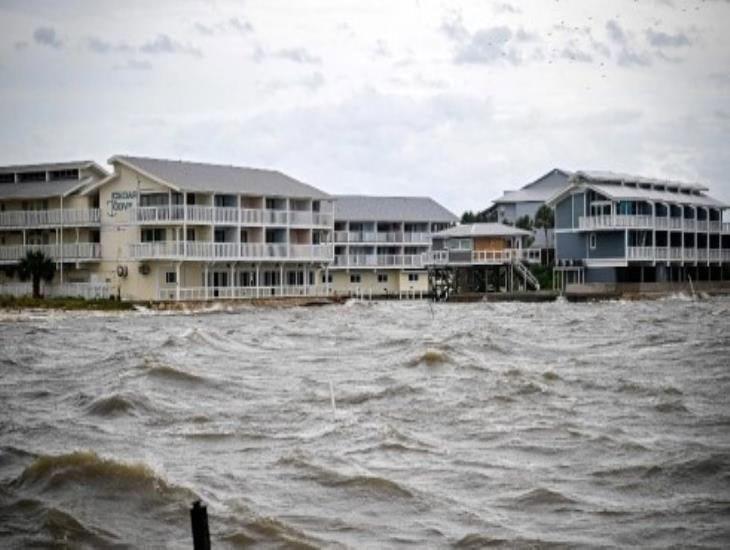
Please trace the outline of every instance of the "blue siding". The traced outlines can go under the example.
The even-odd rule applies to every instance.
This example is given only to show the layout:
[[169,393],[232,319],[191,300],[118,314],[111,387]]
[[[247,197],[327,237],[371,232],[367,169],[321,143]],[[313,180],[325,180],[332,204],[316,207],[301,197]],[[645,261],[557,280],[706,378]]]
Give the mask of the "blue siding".
[[572,199],[570,195],[558,202],[555,208],[555,227],[558,229],[565,229],[572,228],[571,218],[572,216]]
[[579,226],[579,217],[584,215],[584,206],[585,208],[584,199],[584,193],[578,193],[573,195],[573,227],[576,228]]
[[586,234],[582,233],[556,233],[556,260],[567,260],[584,259],[586,256]]
[[588,249],[588,257],[597,259],[612,258],[621,258],[625,257],[625,235],[624,231],[604,232],[595,232],[596,238],[596,249]]
[[613,283],[617,282],[617,268],[594,268],[592,269],[587,269],[585,273],[585,279],[586,283]]

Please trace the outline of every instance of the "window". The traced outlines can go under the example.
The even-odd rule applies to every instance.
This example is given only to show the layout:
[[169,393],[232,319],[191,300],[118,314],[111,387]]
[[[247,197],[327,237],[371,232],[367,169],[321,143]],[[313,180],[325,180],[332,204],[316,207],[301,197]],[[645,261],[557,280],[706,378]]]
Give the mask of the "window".
[[176,276],[176,272],[172,271],[169,271],[165,273],[165,283],[168,284],[176,284],[177,280]]
[[40,172],[30,172],[22,173],[18,174],[18,178],[20,182],[38,182],[46,180],[46,173],[42,171]]
[[165,228],[156,228],[152,229],[150,228],[148,229],[142,229],[141,234],[141,242],[157,242],[165,240]]
[[361,275],[359,274],[351,274],[350,277],[350,283],[354,284],[358,284],[361,283]]
[[333,277],[331,273],[327,273],[329,274],[322,274],[322,283],[324,284],[329,283],[330,285],[333,281]]
[[379,274],[378,273],[377,278],[378,283],[387,283],[388,281],[388,275],[386,274]]
[[64,170],[57,170],[50,172],[50,178],[52,181],[67,180],[75,180],[79,179],[79,169],[66,169]]
[[419,274],[415,273],[410,273],[409,272],[408,277],[409,282],[418,282],[419,278]]
[[591,233],[589,237],[589,245],[591,250],[595,250],[597,246],[597,238],[596,233]]
[[187,241],[194,241],[196,240],[195,235],[195,228],[187,228],[187,232],[186,237]]
[[0,174],[0,183],[14,183],[15,179],[15,175],[12,173],[3,173],[5,174]]
[[146,194],[141,194],[139,198],[140,204],[141,207],[150,206],[167,206],[170,198],[168,193],[148,193]]

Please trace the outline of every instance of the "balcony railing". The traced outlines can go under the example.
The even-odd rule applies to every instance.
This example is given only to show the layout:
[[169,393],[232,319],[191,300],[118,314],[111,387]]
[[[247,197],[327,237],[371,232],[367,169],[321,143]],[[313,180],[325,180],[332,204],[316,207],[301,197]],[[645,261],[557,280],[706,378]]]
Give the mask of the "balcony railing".
[[[114,294],[112,286],[105,283],[73,283],[51,284],[41,281],[41,295],[48,297],[80,297],[88,300],[108,298]],[[32,295],[32,282],[24,283],[10,283],[0,284],[0,295],[8,295],[18,297]]]
[[505,249],[501,250],[484,250],[480,251],[458,250],[443,250],[430,252],[426,255],[428,263],[439,265],[457,264],[464,265],[478,264],[493,265],[499,265],[506,264],[517,261],[523,261],[529,263],[539,263],[541,260],[541,253],[540,249]]
[[331,294],[331,289],[325,286],[295,286],[287,285],[285,286],[253,286],[245,287],[223,286],[195,287],[182,287],[178,289],[174,287],[163,288],[158,291],[158,300],[184,300],[189,301],[231,299],[250,299],[280,297],[308,297],[326,296]]
[[17,227],[21,228],[36,227],[80,226],[97,225],[100,223],[100,209],[52,209],[50,210],[12,210],[0,212],[0,227]]
[[680,217],[669,217],[659,216],[655,218],[650,215],[604,215],[600,216],[579,216],[579,229],[585,230],[600,229],[623,229],[630,228],[647,229],[680,230],[705,232],[709,231],[714,232],[730,232],[730,224],[722,224],[718,221],[710,222],[706,220],[684,219]]
[[371,243],[375,244],[392,243],[409,243],[430,244],[431,240],[432,234],[428,232],[359,232],[337,231],[335,234],[335,240],[339,243]]
[[0,261],[5,262],[12,262],[20,260],[26,255],[28,251],[41,251],[44,255],[57,261],[61,259],[71,261],[87,260],[96,259],[101,257],[101,246],[97,243],[65,243],[62,245],[53,244],[41,245],[18,245],[0,246]]
[[331,261],[333,257],[333,245],[290,245],[283,243],[222,243],[191,241],[159,241],[153,242],[133,243],[129,245],[129,255],[131,259],[171,259],[212,260],[231,260],[246,261],[269,260]]
[[173,205],[171,206],[147,206],[132,208],[130,212],[130,221],[142,224],[164,224],[173,222],[180,223],[184,221],[191,223],[230,225],[281,225],[330,227],[333,223],[333,214],[307,211],[295,211],[268,209],[251,209],[231,207],[219,207],[195,205]]
[[696,261],[705,262],[709,261],[713,262],[730,260],[730,249],[685,248],[677,247],[648,247],[629,247],[627,250],[627,259],[638,261],[687,261],[692,262]]
[[374,254],[362,255],[336,255],[334,259],[334,266],[339,267],[372,267],[370,268],[385,267],[414,268],[422,268],[424,264],[423,254],[405,255]]

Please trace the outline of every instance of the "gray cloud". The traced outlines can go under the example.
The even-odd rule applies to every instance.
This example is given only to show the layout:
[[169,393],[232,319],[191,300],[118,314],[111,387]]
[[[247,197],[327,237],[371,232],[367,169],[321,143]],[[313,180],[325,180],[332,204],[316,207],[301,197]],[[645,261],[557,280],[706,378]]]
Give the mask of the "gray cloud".
[[89,50],[95,53],[102,54],[117,52],[126,52],[131,51],[132,47],[125,43],[121,43],[113,44],[100,38],[92,36],[88,38],[87,45]]
[[198,49],[191,46],[182,44],[172,39],[167,34],[159,34],[156,38],[144,44],[140,48],[140,52],[148,54],[183,54],[201,57],[203,53]]
[[446,35],[446,37],[455,42],[459,42],[465,40],[469,37],[469,33],[464,25],[460,14],[451,16],[451,17],[443,21],[440,27],[441,32]]
[[16,51],[20,51],[28,48],[29,44],[27,41],[18,41],[14,43],[14,48]]
[[708,75],[708,79],[712,82],[719,87],[730,87],[730,72],[725,73],[715,72],[717,73],[712,73]]
[[34,31],[33,36],[35,42],[40,45],[51,47],[55,49],[60,49],[63,45],[54,28],[45,26],[43,27],[39,27]]
[[497,26],[478,30],[465,42],[459,46],[454,58],[455,62],[461,64],[488,64],[503,60],[513,64],[520,64],[521,57],[518,51],[508,45],[513,36],[512,30],[505,26]]
[[672,35],[662,32],[657,32],[649,28],[646,32],[646,37],[649,44],[655,47],[660,48],[666,47],[675,48],[686,46],[690,46],[691,42],[687,36],[682,32]]
[[216,34],[220,34],[233,32],[243,35],[249,34],[254,32],[254,27],[248,20],[237,17],[232,17],[227,20],[214,23],[206,24],[197,21],[194,25],[195,30],[201,34],[207,36],[211,36]]
[[627,48],[621,50],[618,56],[617,61],[619,65],[624,67],[637,66],[650,66],[652,63],[650,56],[645,53],[636,52]]
[[520,9],[513,5],[505,2],[501,2],[494,5],[494,12],[500,14],[504,13],[515,14],[519,14],[523,12]]
[[257,47],[252,57],[255,62],[260,63],[268,59],[280,59],[302,64],[311,64],[316,65],[321,64],[321,59],[318,57],[313,55],[303,48],[292,48],[282,49],[272,52],[267,52],[260,47]]
[[593,57],[588,53],[581,50],[573,46],[570,46],[563,49],[559,57],[573,61],[584,63],[590,63],[593,61]]
[[611,40],[612,41],[617,44],[624,45],[627,43],[627,38],[626,34],[623,30],[618,22],[614,20],[609,20],[606,24],[606,29]]

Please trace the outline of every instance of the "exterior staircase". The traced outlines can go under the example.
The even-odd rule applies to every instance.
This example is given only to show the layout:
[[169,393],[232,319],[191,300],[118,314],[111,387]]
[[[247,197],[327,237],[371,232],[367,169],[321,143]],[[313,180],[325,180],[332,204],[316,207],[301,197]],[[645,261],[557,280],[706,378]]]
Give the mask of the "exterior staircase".
[[532,286],[535,290],[540,291],[540,286],[539,282],[536,278],[531,272],[528,267],[524,265],[521,261],[514,259],[513,264],[514,270],[518,273],[525,283],[525,287]]

